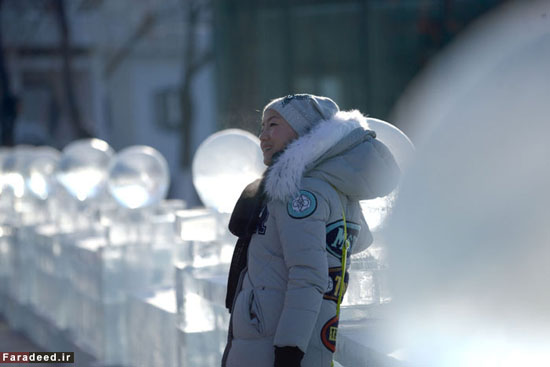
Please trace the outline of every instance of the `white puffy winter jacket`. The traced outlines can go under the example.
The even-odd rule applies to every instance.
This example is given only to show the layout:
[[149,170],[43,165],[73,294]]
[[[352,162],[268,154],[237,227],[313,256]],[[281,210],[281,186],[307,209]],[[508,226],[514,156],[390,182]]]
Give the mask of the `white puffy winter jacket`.
[[274,346],[296,346],[305,352],[302,367],[330,367],[337,334],[336,302],[338,290],[342,285],[341,259],[344,240],[342,210],[345,210],[348,236],[353,253],[363,250],[372,242],[371,234],[362,214],[358,201],[386,195],[397,186],[399,170],[393,156],[368,128],[368,120],[357,111],[337,113],[331,120],[323,121],[307,134],[292,142],[270,168],[266,178],[265,189],[268,200],[260,215],[259,223],[249,245],[247,268],[243,272],[232,311],[231,336],[223,365],[227,367],[247,366],[272,367],[274,362]]

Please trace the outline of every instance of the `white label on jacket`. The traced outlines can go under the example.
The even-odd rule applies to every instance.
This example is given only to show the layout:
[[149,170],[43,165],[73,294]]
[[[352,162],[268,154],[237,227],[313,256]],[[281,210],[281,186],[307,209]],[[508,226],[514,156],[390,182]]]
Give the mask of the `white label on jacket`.
[[293,218],[301,219],[309,216],[314,213],[317,207],[317,202],[316,198],[314,194],[308,191],[304,190],[300,190],[299,194],[288,202],[287,207],[288,214]]
[[[326,230],[326,247],[328,252],[340,259],[342,256],[342,250],[344,243],[345,239],[344,232],[344,220],[340,220],[327,225]],[[358,236],[361,229],[361,225],[351,222],[347,221],[347,236],[351,246],[352,248]],[[348,254],[351,254],[351,250]]]

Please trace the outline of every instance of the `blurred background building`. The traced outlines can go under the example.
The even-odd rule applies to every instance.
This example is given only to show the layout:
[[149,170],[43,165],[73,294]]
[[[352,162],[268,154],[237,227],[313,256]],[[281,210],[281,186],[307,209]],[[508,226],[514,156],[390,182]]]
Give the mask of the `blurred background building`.
[[[28,144],[52,146],[61,149],[75,139],[90,136],[100,137],[118,150],[130,145],[145,144],[158,149],[168,160],[172,176],[171,197],[183,198],[192,205],[199,202],[190,179],[190,165],[195,148],[210,134],[223,128],[238,127],[256,133],[262,107],[272,98],[292,93],[305,92],[331,96],[344,109],[357,108],[373,117],[387,119],[393,106],[408,84],[439,51],[479,16],[505,2],[501,0],[283,0],[138,0],[0,0],[0,101],[2,125],[1,133],[2,145]],[[406,133],[408,126],[398,126]]]

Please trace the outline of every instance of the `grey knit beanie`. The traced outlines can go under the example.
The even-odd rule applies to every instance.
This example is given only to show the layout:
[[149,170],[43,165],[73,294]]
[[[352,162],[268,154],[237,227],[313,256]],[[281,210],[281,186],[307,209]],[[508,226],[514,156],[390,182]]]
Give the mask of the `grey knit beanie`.
[[334,101],[327,97],[316,96],[309,94],[295,94],[273,100],[264,107],[263,114],[269,109],[275,110],[287,121],[300,137],[306,133],[321,120],[327,120],[333,117],[339,111],[339,107]]

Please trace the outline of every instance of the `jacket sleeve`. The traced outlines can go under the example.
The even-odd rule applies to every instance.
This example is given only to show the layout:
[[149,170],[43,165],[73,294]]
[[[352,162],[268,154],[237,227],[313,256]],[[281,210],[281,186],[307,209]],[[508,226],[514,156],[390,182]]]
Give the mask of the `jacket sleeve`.
[[274,340],[274,346],[298,346],[302,351],[306,350],[320,310],[323,294],[326,290],[328,282],[328,270],[326,250],[326,225],[330,212],[329,203],[319,194],[309,190],[300,190],[300,197],[293,199],[286,203],[278,201],[274,205],[277,228],[280,238],[285,264],[288,270],[288,279],[283,310],[279,321]]

